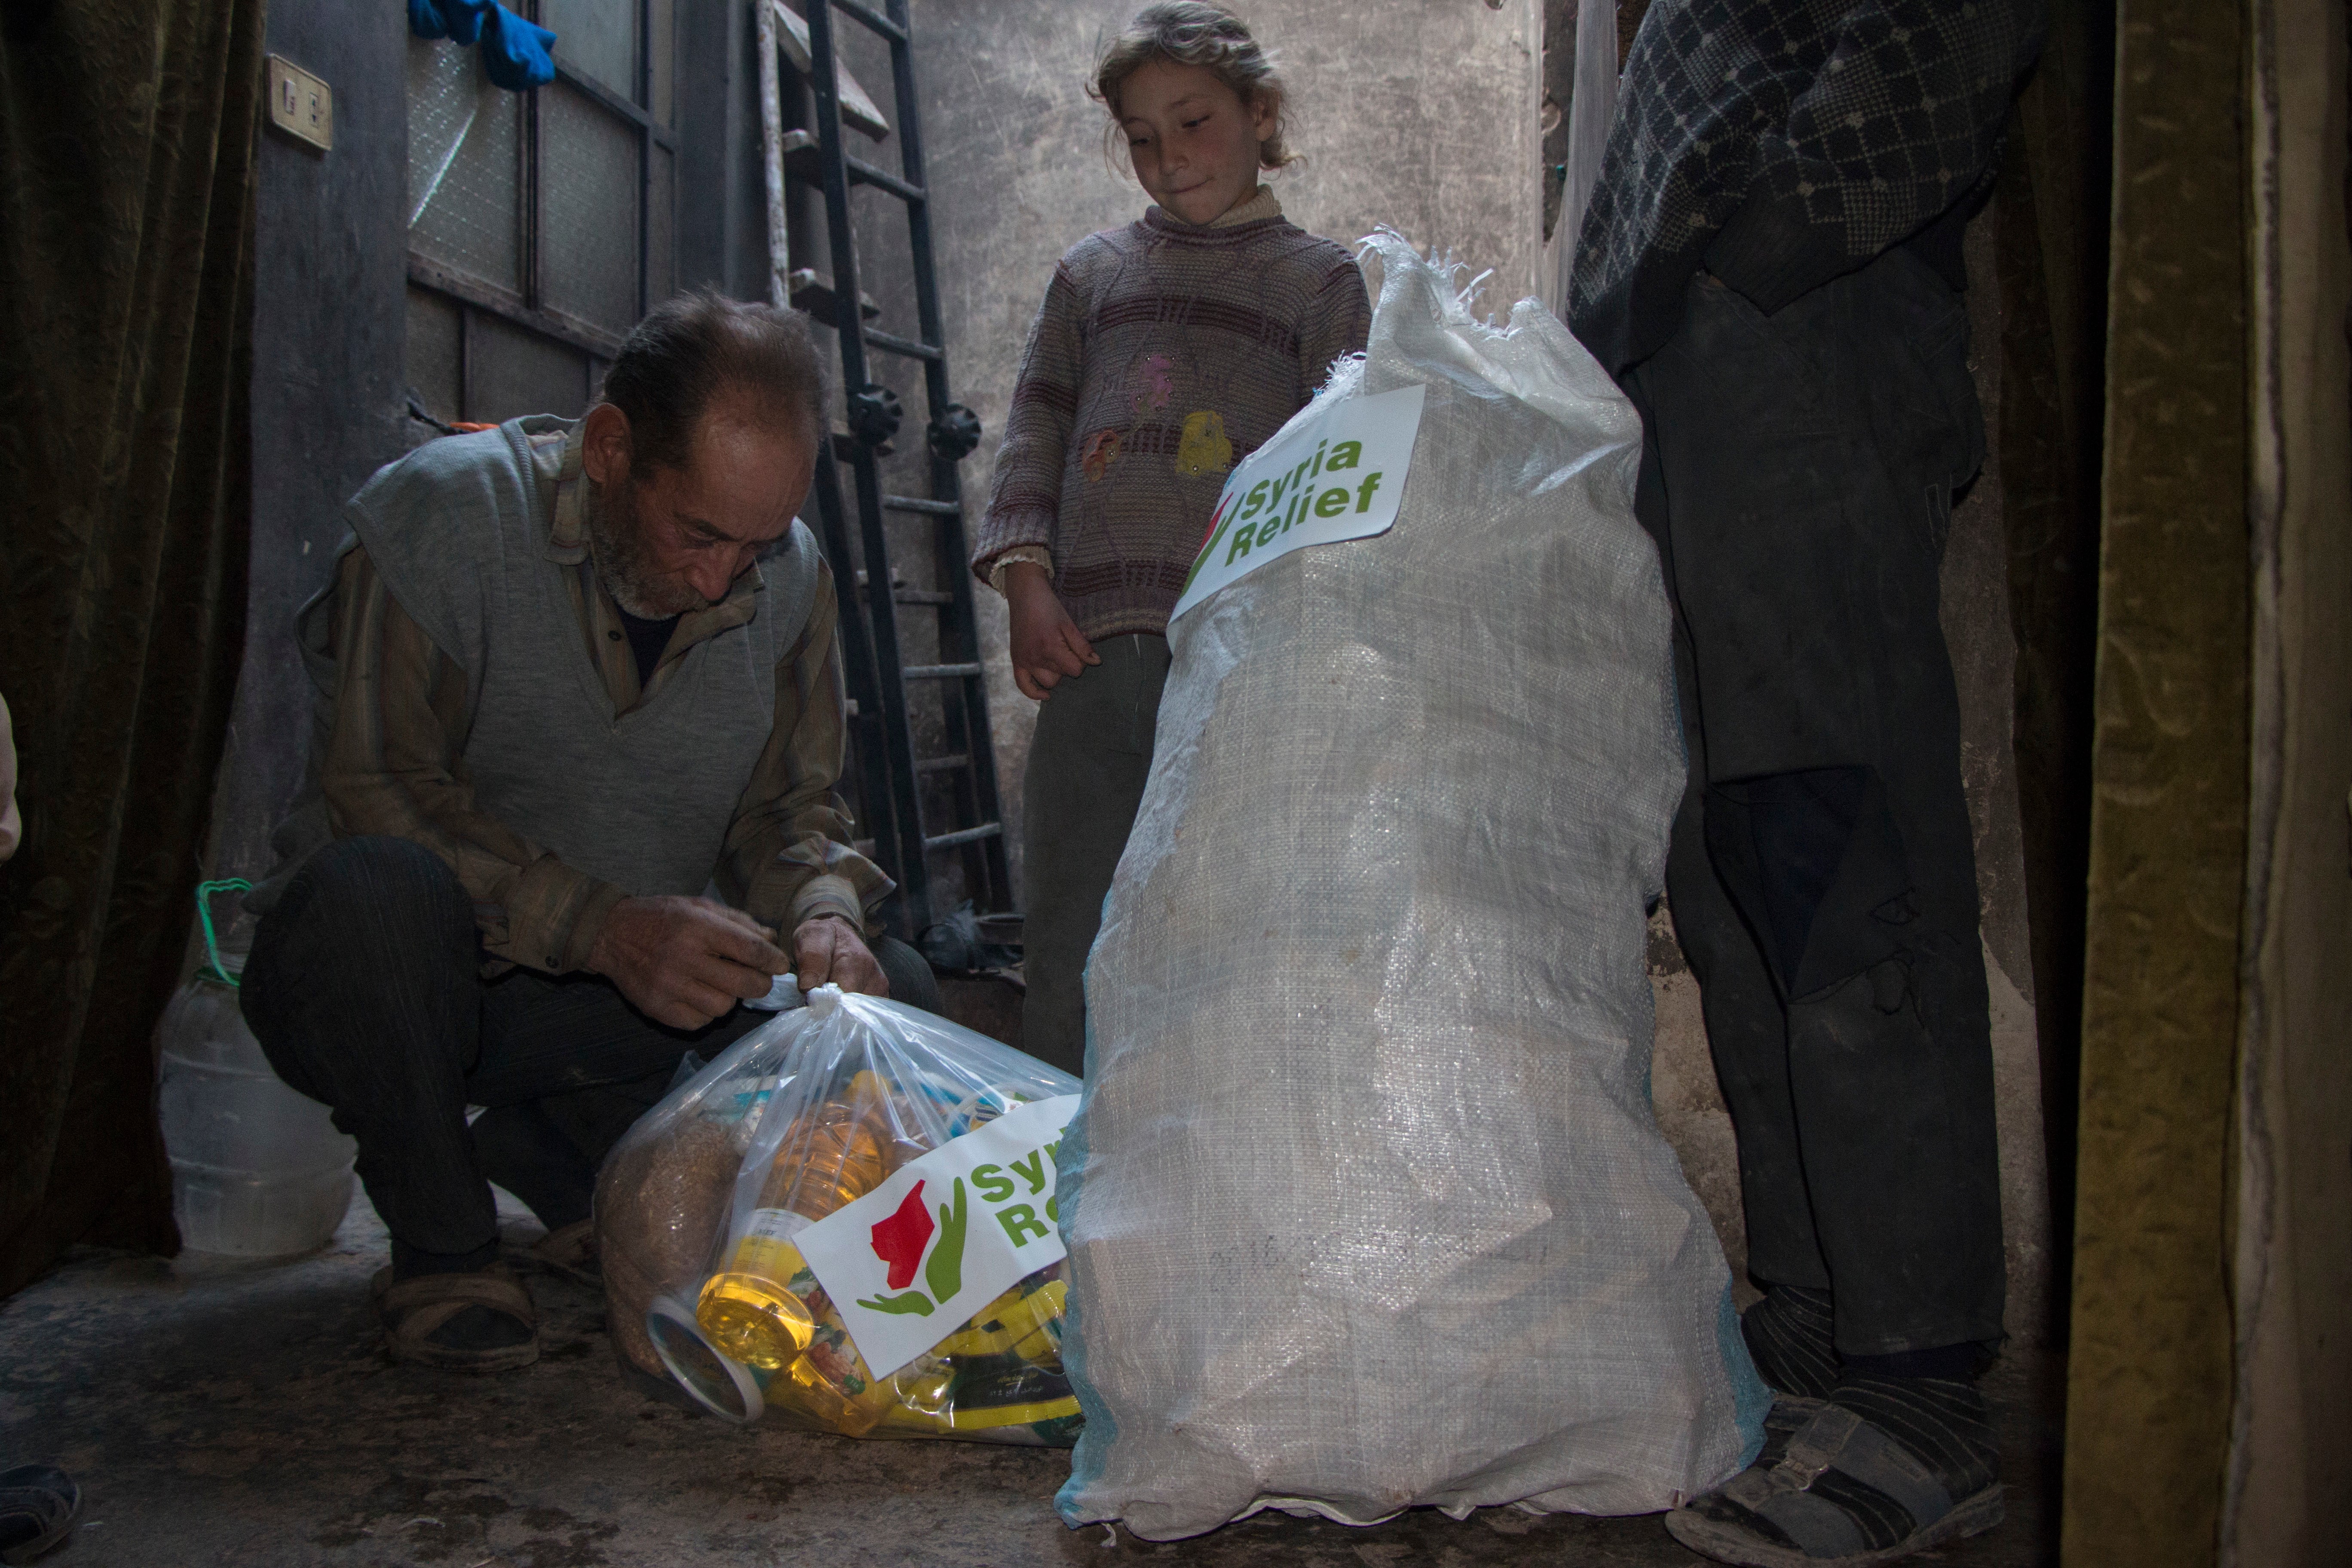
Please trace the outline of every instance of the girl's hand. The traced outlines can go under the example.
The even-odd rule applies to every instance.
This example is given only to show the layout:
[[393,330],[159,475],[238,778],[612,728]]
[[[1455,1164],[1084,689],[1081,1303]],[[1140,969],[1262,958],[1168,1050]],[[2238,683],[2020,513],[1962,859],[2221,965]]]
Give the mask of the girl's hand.
[[1100,658],[1068,616],[1052,585],[1047,570],[1034,563],[1020,561],[1007,570],[1005,586],[1011,611],[1011,654],[1015,683],[1024,695],[1042,702],[1063,678],[1079,675],[1087,666],[1100,664]]

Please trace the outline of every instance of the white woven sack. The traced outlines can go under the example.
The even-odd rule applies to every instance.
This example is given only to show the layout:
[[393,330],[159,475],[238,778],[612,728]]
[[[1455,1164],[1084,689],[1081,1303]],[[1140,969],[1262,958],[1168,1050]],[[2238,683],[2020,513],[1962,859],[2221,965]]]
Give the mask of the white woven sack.
[[1633,517],[1640,421],[1595,361],[1532,299],[1501,330],[1475,321],[1444,271],[1385,232],[1367,241],[1385,268],[1368,352],[1309,405],[1425,383],[1427,397],[1397,523],[1383,536],[1297,550],[1242,578],[1176,620],[1150,781],[1086,975],[1090,1035],[1082,1109],[1060,1149],[1060,1193],[1073,1289],[1064,1352],[1087,1421],[1056,1506],[1072,1525],[1117,1519],[1147,1539],[1183,1537],[1271,1505],[1366,1523],[1416,1505],[1629,1512],[1660,1510],[1734,1475],[1759,1447],[1766,1395],[1737,1333],[1724,1256],[1651,1111],[1644,907],[1656,897],[1684,772],[1671,685],[1668,610],[1654,546]]

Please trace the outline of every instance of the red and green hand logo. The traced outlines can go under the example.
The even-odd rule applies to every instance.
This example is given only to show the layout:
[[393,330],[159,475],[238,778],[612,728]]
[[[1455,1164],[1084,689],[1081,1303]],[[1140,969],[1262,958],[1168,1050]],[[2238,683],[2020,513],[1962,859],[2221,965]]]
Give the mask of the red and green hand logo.
[[[859,1300],[858,1304],[881,1312],[929,1316],[938,1304],[952,1299],[961,1289],[961,1264],[969,1207],[961,1177],[955,1178],[950,1202],[940,1205],[936,1227],[924,1199],[925,1181],[919,1181],[894,1213],[871,1227],[871,1249],[887,1267],[885,1288],[898,1294]],[[909,1289],[929,1247],[930,1258],[922,1270],[930,1294]]]
[[1222,497],[1213,515],[1210,525],[1181,592],[1188,590],[1209,558],[1210,552],[1222,538],[1230,521],[1234,504],[1240,498],[1238,493],[1230,490]]

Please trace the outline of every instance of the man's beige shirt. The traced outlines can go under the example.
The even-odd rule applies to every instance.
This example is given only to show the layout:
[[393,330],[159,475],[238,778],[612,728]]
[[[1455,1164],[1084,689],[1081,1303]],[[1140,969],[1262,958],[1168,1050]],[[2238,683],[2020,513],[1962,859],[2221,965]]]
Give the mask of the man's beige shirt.
[[[514,963],[557,973],[583,970],[609,912],[627,893],[569,865],[477,807],[465,763],[468,687],[465,671],[428,639],[388,591],[364,548],[354,545],[340,565],[333,630],[339,680],[337,715],[320,782],[336,836],[398,836],[424,845],[451,865],[473,900],[485,947],[499,970]],[[770,738],[734,815],[714,875],[722,896],[785,936],[805,919],[839,914],[866,931],[866,912],[895,886],[874,864],[850,847],[852,820],[834,790],[845,757],[846,702],[835,637],[837,610],[832,574],[821,561],[808,625],[775,668],[775,710]],[[649,681],[643,687],[616,606],[592,568],[585,511],[594,504],[586,482],[565,484],[549,531],[551,551],[581,563],[565,570],[586,656],[595,667],[618,715],[655,695],[695,645],[750,619],[755,605],[750,573],[737,582],[726,600],[682,617]],[[577,445],[554,437],[541,459],[570,468],[578,463]]]

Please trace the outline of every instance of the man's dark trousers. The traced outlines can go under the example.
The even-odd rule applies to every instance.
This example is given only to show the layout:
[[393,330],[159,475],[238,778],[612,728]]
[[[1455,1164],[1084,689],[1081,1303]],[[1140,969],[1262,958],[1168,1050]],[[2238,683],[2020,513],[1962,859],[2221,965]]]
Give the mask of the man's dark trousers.
[[[358,1173],[396,1244],[416,1252],[454,1256],[476,1252],[497,1238],[491,1180],[521,1198],[551,1230],[588,1217],[595,1172],[604,1155],[640,1114],[662,1099],[687,1051],[709,1058],[773,1016],[740,1007],[699,1031],[671,1030],[644,1018],[607,980],[582,975],[553,978],[520,969],[485,982],[473,905],[446,863],[421,846],[394,837],[341,839],[311,857],[259,925],[242,984],[243,1011],[277,1072],[296,1089],[333,1108],[335,1124],[358,1142]],[[876,945],[896,995],[936,1002],[927,966],[902,942]],[[467,1106],[488,1108],[468,1128]]]
[[1900,248],[1768,316],[1705,273],[1693,281],[1678,335],[1624,378],[1647,426],[1638,512],[1659,544],[1675,605],[1677,670],[1691,778],[1669,855],[1668,892],[1678,935],[1700,983],[1710,1046],[1738,1138],[1751,1274],[1761,1281],[1832,1290],[1838,1349],[1846,1355],[1886,1355],[2000,1339],[2004,1286],[1990,1052],[1970,822],[1961,786],[1958,698],[1938,618],[1940,563],[1953,500],[1984,458],[1980,413],[1968,369],[1969,321],[1960,295]]

